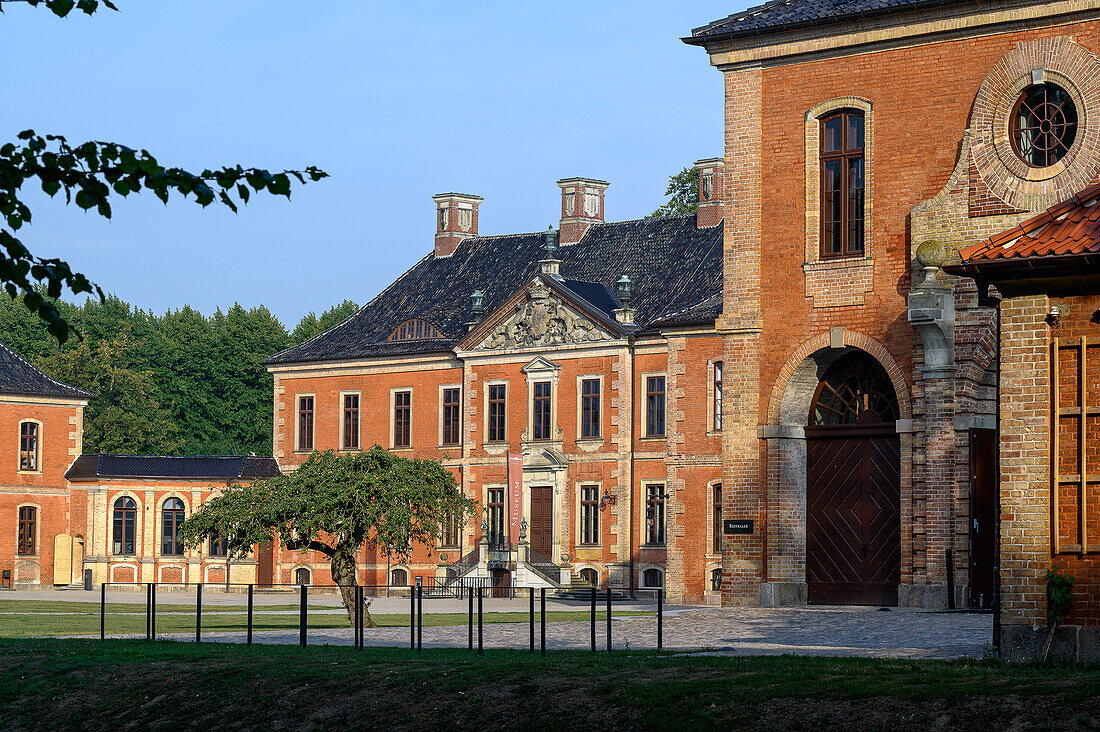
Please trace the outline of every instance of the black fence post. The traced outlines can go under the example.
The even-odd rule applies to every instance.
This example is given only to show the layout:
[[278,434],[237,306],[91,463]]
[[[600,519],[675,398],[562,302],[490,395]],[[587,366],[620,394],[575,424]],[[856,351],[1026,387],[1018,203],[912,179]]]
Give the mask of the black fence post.
[[246,643],[251,646],[252,643],[253,629],[253,597],[254,585],[249,584],[248,588],[247,609],[247,632]]
[[361,649],[365,646],[364,639],[365,618],[364,593],[364,588],[361,586],[357,586],[356,598],[357,618],[358,644],[358,648]]
[[591,590],[590,624],[590,644],[592,653],[596,651],[596,617],[597,595],[597,590],[594,586]]
[[423,621],[422,617],[423,603],[423,586],[419,584],[416,588],[417,594],[417,636],[416,643],[418,651],[422,650],[422,635]]
[[535,614],[534,591],[533,587],[529,589],[529,624],[530,646],[530,652],[534,652],[535,648],[535,631],[534,627],[535,623]]
[[415,587],[410,587],[410,649],[415,649],[416,639],[416,596]]
[[302,583],[300,591],[300,634],[299,643],[302,648],[307,647],[307,600],[308,586]]
[[607,588],[606,597],[606,639],[607,653],[610,654],[612,650],[612,630],[611,626],[612,618],[612,593],[610,583]]
[[197,584],[196,616],[196,624],[195,637],[196,643],[201,642],[201,623],[202,601],[202,590],[203,586],[201,582]]
[[100,636],[101,640],[105,640],[105,595],[107,583],[105,582],[101,584],[101,600],[100,623]]
[[151,583],[151,639],[156,640],[156,599],[157,583]]
[[483,653],[483,610],[482,601],[483,595],[482,588],[478,587],[477,608],[477,624],[478,628],[477,632],[478,640],[478,651],[479,655]]
[[658,588],[657,593],[657,650],[660,651],[663,649],[663,590]]
[[545,656],[546,652],[546,594],[545,587],[540,588],[540,643],[541,655]]
[[147,594],[146,613],[146,639],[147,641],[151,639],[151,605],[152,589],[151,584],[146,583]]
[[468,593],[468,649],[473,650],[473,620],[474,598],[474,594],[472,588],[469,588]]

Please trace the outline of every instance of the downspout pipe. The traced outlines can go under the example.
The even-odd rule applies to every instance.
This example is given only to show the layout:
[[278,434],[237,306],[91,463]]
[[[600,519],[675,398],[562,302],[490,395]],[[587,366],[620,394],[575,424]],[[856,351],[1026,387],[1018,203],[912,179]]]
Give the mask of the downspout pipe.
[[637,447],[636,426],[636,355],[634,338],[630,338],[628,345],[631,365],[630,372],[630,436],[631,436],[629,482],[628,492],[629,500],[629,560],[630,590],[631,600],[635,598],[635,490],[635,452]]
[[[1001,658],[1001,645],[1000,641],[1002,616],[1000,547],[1001,531],[1001,486],[1000,451],[998,447],[994,465],[996,482],[994,553],[993,560],[994,582],[992,645],[994,658]],[[995,385],[995,421],[998,446],[1000,442],[1001,414],[1001,374],[1002,370],[1001,357],[1001,298],[989,296],[989,283],[978,280],[977,283],[979,291],[979,306],[994,307],[997,341],[997,369]]]

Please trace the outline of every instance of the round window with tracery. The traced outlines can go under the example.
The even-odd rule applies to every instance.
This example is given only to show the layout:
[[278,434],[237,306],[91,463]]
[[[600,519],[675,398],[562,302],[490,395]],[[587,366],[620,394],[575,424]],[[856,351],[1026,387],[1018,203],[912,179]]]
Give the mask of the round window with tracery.
[[1013,148],[1017,155],[1030,166],[1039,168],[1052,166],[1068,153],[1076,137],[1078,124],[1078,113],[1070,94],[1056,85],[1047,83],[1030,86],[1023,91],[1010,116],[1010,135]]

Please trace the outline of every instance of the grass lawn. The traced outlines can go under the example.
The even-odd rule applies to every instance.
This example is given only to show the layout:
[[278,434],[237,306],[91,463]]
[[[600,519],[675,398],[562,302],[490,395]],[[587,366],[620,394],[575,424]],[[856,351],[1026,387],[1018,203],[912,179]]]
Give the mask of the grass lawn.
[[681,730],[702,728],[817,729],[1056,729],[1095,728],[1100,720],[1100,669],[1058,666],[1017,667],[978,661],[943,662],[781,657],[725,658],[630,652],[608,655],[569,651],[552,652],[545,658],[518,651],[489,651],[481,658],[465,650],[410,651],[406,649],[256,646],[163,642],[0,639],[0,729],[117,728],[407,729],[568,728]]
[[[100,605],[96,603],[75,602],[10,600],[0,602],[0,638],[16,638],[79,635],[98,635],[100,631]],[[146,622],[144,604],[106,603],[106,634],[145,634]],[[156,633],[195,632],[195,607],[189,604],[157,603]],[[244,606],[209,605],[203,608],[202,631],[244,631],[247,621]],[[299,628],[299,605],[258,606],[254,608],[253,628],[257,631]],[[341,608],[326,606],[310,606],[307,623],[310,629],[324,629],[346,627]],[[467,623],[467,613],[424,613],[423,626],[463,625]],[[484,623],[528,622],[527,612],[488,612],[483,615]],[[371,615],[379,627],[407,627],[410,622],[408,614],[376,614]],[[549,611],[547,621],[588,620],[588,611]],[[613,616],[655,614],[647,611],[614,611]],[[604,613],[597,613],[597,618],[604,618]]]

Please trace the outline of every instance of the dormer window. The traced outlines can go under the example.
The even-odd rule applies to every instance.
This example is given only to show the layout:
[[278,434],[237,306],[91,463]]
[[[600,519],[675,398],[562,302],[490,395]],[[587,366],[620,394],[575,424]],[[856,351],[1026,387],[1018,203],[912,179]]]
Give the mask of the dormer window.
[[429,322],[419,319],[411,319],[404,322],[395,329],[388,339],[390,341],[405,341],[443,338],[443,334]]

